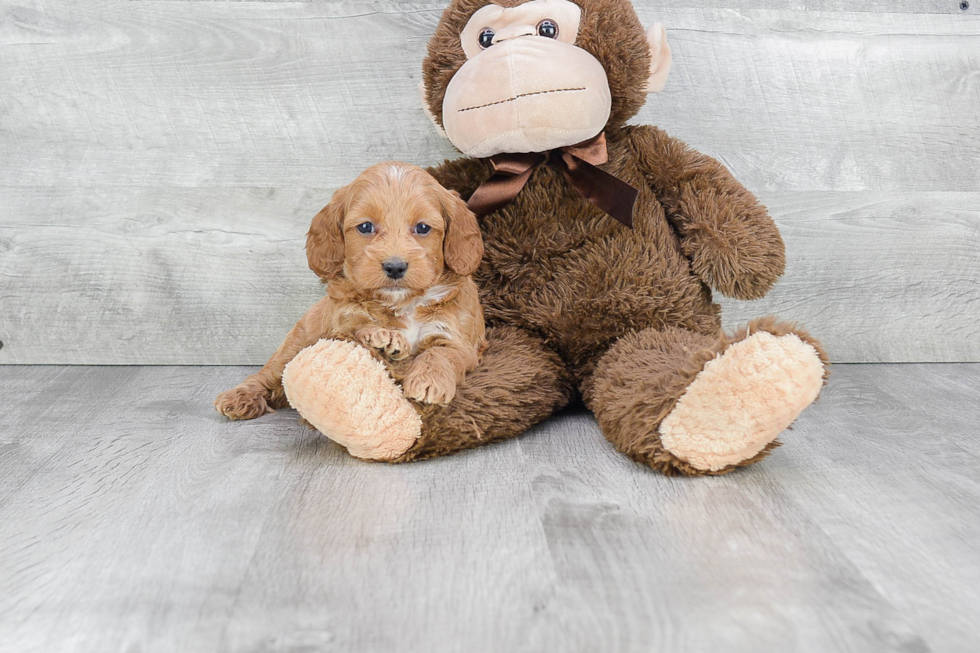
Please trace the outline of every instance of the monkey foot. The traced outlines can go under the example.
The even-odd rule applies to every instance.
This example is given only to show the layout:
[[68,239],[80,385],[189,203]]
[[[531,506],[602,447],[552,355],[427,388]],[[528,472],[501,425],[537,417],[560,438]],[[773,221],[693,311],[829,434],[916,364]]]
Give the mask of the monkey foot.
[[731,345],[721,354],[706,364],[659,427],[662,446],[675,456],[700,470],[717,471],[749,459],[758,454],[795,420],[802,410],[817,398],[823,383],[825,368],[817,350],[793,333],[777,336],[765,331],[759,331]]
[[381,362],[373,358],[366,349],[353,343],[335,340],[322,340],[302,351],[286,366],[283,375],[283,385],[290,404],[307,421],[330,439],[345,447],[352,456],[369,460],[391,460],[403,454],[419,438],[422,424],[419,416]]

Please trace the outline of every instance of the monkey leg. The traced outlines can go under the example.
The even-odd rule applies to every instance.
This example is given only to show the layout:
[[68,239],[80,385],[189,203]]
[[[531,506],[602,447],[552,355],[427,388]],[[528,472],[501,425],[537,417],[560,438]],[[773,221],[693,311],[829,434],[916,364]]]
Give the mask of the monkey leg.
[[570,385],[563,363],[535,336],[512,327],[496,327],[487,331],[488,347],[478,368],[469,373],[457,389],[455,397],[447,406],[427,405],[408,401],[382,364],[357,345],[325,339],[301,352],[286,368],[282,381],[290,402],[300,415],[328,437],[345,447],[353,456],[364,459],[403,462],[446,454],[518,435],[566,404],[570,396]]
[[567,404],[571,396],[571,384],[564,366],[558,356],[548,349],[539,337],[513,327],[496,327],[487,330],[488,348],[484,353],[479,367],[469,373],[457,389],[456,396],[448,406],[420,405],[420,412],[423,422],[421,437],[398,461],[407,461],[447,454],[519,435]]
[[592,376],[583,383],[583,398],[595,415],[606,438],[627,455],[666,474],[717,475],[759,461],[779,444],[776,439],[818,395],[827,375],[827,359],[819,343],[803,331],[770,317],[757,319],[733,336],[706,336],[678,328],[648,329],[622,337],[600,360]]

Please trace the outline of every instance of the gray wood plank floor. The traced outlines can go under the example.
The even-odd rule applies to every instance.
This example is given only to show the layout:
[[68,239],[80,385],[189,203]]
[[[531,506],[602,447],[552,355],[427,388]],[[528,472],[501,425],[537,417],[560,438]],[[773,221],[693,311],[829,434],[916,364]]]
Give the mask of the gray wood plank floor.
[[616,455],[584,412],[565,412],[521,438],[442,459],[402,466],[362,463],[299,424],[289,409],[246,424],[225,422],[210,408],[212,397],[249,371],[243,368],[105,367],[0,367],[0,650],[24,652],[203,651],[692,651],[848,651],[959,652],[980,650],[976,619],[980,606],[980,365],[839,365],[821,400],[801,418],[776,456],[743,472],[716,479],[666,479]]

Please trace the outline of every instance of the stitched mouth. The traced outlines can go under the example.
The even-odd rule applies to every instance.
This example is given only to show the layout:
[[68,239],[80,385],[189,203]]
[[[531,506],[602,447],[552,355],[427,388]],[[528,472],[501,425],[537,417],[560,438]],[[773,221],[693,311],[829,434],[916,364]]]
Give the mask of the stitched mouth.
[[469,107],[458,110],[459,113],[487,107],[499,105],[515,101],[521,98],[545,94],[583,91],[588,90],[584,87],[571,88],[555,89],[543,91],[538,91],[519,94],[511,98],[476,106]]

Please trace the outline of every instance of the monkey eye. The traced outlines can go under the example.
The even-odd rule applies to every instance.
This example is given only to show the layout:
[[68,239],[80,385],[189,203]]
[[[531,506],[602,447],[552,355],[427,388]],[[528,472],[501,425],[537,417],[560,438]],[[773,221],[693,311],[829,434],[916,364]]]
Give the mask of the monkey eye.
[[358,224],[356,228],[359,233],[364,234],[370,234],[375,232],[375,226],[371,221],[367,221],[362,223]]
[[537,34],[540,36],[553,39],[557,38],[558,34],[558,25],[553,19],[544,19],[537,24]]
[[495,33],[492,29],[488,28],[484,28],[481,32],[479,36],[479,44],[483,49],[487,49],[493,45],[493,40]]
[[419,222],[421,223],[416,224],[414,228],[414,233],[418,235],[424,235],[428,234],[431,230],[431,226],[425,223]]

